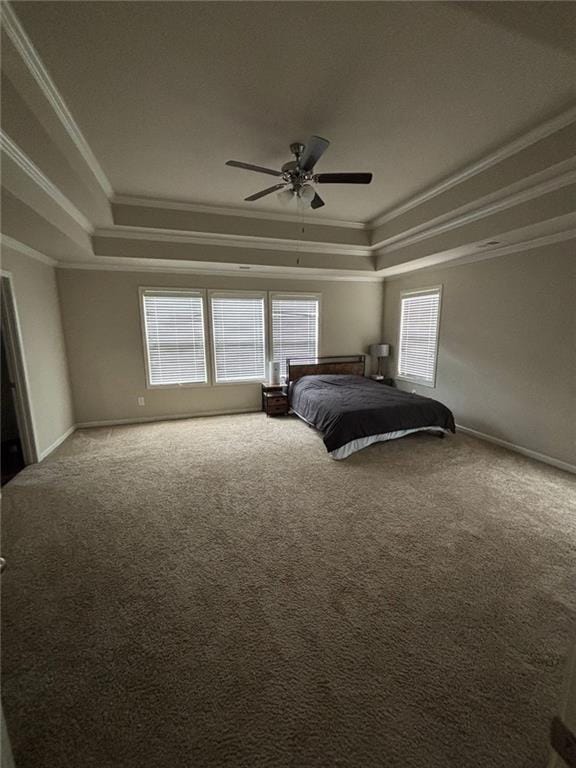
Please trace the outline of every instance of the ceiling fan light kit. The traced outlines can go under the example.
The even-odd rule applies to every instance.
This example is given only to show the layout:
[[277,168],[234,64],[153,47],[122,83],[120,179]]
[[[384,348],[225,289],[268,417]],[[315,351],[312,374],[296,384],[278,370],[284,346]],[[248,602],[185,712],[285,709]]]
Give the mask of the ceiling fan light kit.
[[284,205],[288,205],[292,201],[293,197],[293,191],[286,188],[278,192],[277,197],[280,202]]
[[301,187],[298,194],[301,199],[307,203],[311,204],[314,197],[316,193],[313,187],[309,184],[305,184],[305,185]]
[[233,160],[226,161],[226,165],[269,175],[282,179],[279,183],[244,198],[248,202],[252,202],[278,191],[278,198],[284,204],[288,203],[291,199],[296,198],[315,210],[324,206],[324,202],[312,184],[369,184],[372,180],[372,173],[314,173],[315,166],[330,144],[328,140],[318,136],[311,136],[306,144],[297,142],[290,144],[290,149],[295,159],[285,163],[279,171],[256,165]]

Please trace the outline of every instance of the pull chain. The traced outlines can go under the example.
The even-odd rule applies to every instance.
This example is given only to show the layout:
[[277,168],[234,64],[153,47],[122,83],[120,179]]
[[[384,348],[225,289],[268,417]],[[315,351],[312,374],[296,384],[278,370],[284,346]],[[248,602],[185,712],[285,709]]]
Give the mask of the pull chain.
[[298,253],[296,263],[298,267],[300,264],[300,254],[305,231],[304,212],[304,207],[301,198],[297,196],[297,201],[298,211],[300,216],[301,222],[301,237],[298,243]]

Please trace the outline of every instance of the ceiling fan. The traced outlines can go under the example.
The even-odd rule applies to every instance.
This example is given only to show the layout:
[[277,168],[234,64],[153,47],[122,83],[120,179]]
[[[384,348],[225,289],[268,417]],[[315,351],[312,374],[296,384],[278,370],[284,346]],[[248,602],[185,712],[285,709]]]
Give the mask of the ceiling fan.
[[278,196],[284,203],[295,197],[303,201],[314,210],[326,205],[312,185],[333,183],[340,184],[369,184],[372,180],[372,173],[314,173],[314,167],[329,146],[330,142],[323,138],[316,136],[311,136],[306,144],[298,142],[290,144],[290,150],[296,159],[286,162],[279,171],[251,164],[233,160],[226,161],[226,165],[266,174],[283,179],[276,184],[247,197],[245,201],[252,202],[275,192],[279,192]]

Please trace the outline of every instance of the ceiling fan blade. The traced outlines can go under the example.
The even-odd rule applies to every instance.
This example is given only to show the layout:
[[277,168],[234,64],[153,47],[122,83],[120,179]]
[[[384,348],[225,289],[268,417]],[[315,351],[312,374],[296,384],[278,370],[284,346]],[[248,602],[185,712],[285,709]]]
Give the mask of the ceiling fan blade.
[[329,146],[330,142],[322,137],[315,136],[311,136],[306,144],[299,161],[299,167],[305,171],[311,171]]
[[225,163],[228,166],[240,168],[252,171],[266,174],[278,177],[282,177],[282,172],[255,165],[233,160],[230,160]]
[[321,184],[324,183],[336,183],[359,184],[367,184],[371,183],[373,177],[371,173],[322,173],[314,176],[314,181]]
[[255,201],[263,197],[272,193],[285,187],[285,183],[277,184],[271,187],[265,189],[250,196],[244,199],[246,201]]
[[321,197],[316,193],[310,204],[312,209],[317,209],[324,206],[325,204]]

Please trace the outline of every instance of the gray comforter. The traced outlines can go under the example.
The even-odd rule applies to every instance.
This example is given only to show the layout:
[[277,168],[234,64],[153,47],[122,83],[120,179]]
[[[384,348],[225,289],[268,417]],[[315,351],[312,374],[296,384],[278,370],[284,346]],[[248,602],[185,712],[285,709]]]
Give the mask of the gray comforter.
[[348,375],[315,375],[303,377],[290,385],[290,404],[294,412],[322,432],[325,445],[330,453],[355,439],[401,430],[437,427],[454,432],[455,428],[453,415],[449,409],[438,401],[391,387],[365,377]]

